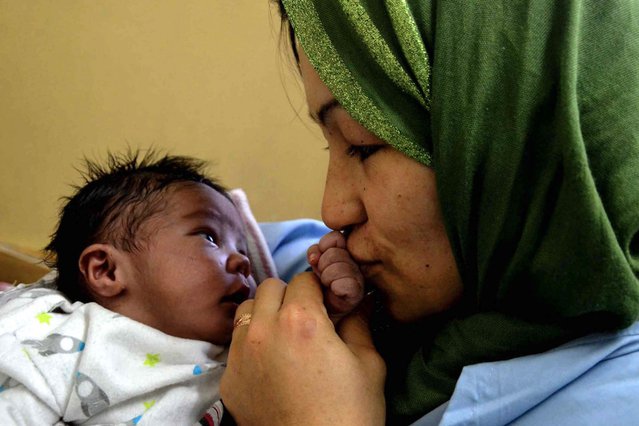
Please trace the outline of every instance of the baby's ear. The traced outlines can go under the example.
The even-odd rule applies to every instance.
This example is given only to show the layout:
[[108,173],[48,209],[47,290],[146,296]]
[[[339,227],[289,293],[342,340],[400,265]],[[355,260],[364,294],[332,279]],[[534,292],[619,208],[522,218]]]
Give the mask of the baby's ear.
[[125,284],[122,261],[122,252],[109,244],[96,243],[91,245],[84,249],[79,258],[79,269],[87,286],[87,291],[99,301],[116,297],[122,293],[126,288]]

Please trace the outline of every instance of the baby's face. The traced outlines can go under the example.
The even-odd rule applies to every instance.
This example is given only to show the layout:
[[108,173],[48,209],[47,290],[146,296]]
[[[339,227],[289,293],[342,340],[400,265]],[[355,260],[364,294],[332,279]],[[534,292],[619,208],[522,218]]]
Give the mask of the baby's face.
[[127,285],[128,297],[123,301],[129,305],[125,308],[126,315],[173,336],[207,341],[219,345],[227,344],[231,337],[235,312],[239,304],[254,294],[255,282],[251,276],[244,230],[235,206],[221,194],[204,184],[189,184],[168,188],[165,208],[142,225],[141,230],[147,237],[141,249],[130,254],[133,279]]

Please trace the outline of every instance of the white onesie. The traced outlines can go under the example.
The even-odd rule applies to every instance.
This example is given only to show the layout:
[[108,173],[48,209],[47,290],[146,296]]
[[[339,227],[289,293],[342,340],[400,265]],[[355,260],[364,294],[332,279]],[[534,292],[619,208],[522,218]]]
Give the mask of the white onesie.
[[219,398],[219,383],[225,364],[227,349],[205,342],[174,337],[106,309],[95,303],[71,303],[56,290],[35,285],[0,293],[0,418],[3,424],[53,424],[60,423],[151,425],[191,425],[199,421],[203,424],[219,424],[221,413]]

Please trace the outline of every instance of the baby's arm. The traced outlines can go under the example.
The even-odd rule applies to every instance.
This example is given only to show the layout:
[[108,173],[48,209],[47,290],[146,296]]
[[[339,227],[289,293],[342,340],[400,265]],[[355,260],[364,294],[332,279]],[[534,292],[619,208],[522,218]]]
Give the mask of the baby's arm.
[[354,309],[362,300],[364,296],[364,279],[357,265],[346,248],[346,241],[341,233],[334,231],[322,237],[318,243],[311,246],[307,252],[307,258],[309,263],[325,288],[324,295],[325,304],[331,320],[335,324]]

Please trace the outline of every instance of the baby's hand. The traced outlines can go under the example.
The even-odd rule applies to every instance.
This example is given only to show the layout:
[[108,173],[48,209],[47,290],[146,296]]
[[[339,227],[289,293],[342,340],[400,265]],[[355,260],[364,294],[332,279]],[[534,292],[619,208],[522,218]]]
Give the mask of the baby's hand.
[[357,265],[352,258],[346,248],[346,242],[341,232],[333,231],[322,237],[318,244],[311,245],[307,252],[307,258],[309,263],[325,288],[324,297],[326,307],[330,317],[334,324],[353,310],[361,301],[364,295],[364,279]]

